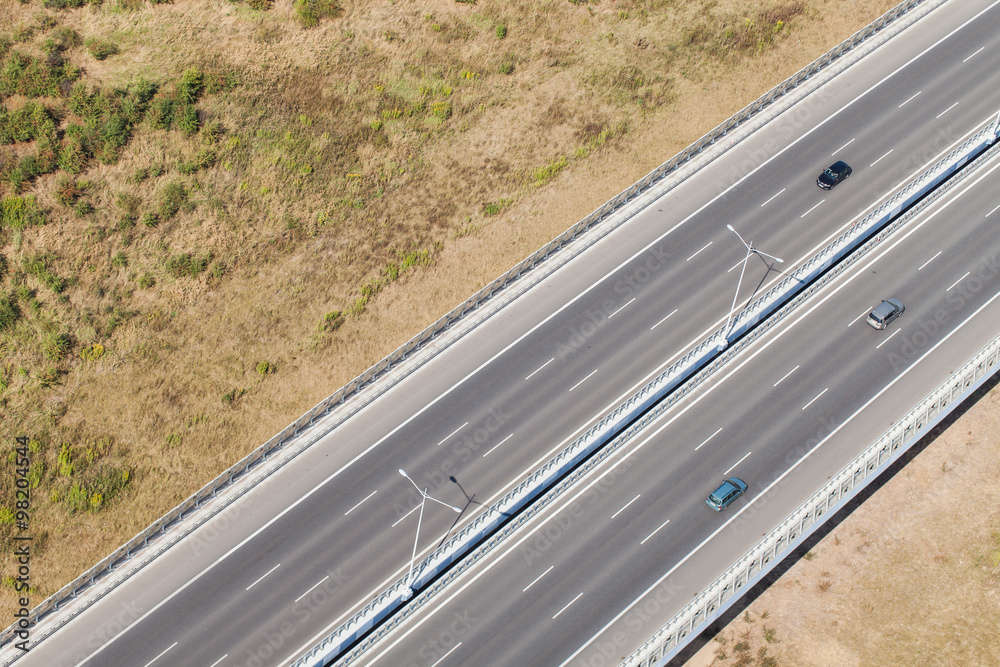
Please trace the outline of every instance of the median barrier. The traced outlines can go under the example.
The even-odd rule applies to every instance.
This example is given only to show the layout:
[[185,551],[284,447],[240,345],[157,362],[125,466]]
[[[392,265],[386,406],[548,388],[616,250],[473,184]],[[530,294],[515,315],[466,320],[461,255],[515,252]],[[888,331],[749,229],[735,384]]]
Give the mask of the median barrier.
[[[654,422],[699,386],[729,364],[732,360],[852,266],[878,248],[883,240],[907,225],[924,210],[964,181],[977,167],[1000,155],[1000,144],[975,159],[967,172],[939,187],[903,215],[894,220],[815,281],[788,300],[773,314],[720,353],[712,338],[703,343],[713,358],[701,367],[690,371],[684,383],[675,383],[666,396],[589,458],[573,450],[578,447],[590,452],[595,449],[580,441],[575,442],[482,515],[482,522],[494,520],[515,505],[522,508],[527,504],[524,485],[543,478],[556,479],[556,486],[547,489],[535,486],[535,502],[492,534],[474,522],[418,565],[416,571],[420,573],[412,589],[428,588],[412,600],[385,625],[350,650],[337,664],[344,666],[363,660],[365,653],[421,607],[546,507],[555,499],[633,438],[638,437]],[[350,621],[339,629],[343,635],[335,633],[308,655],[295,663],[293,667],[302,667],[326,664],[365,633],[350,632]],[[677,370],[672,367],[662,375],[645,388],[650,392],[657,391],[650,386],[660,382],[676,380]],[[459,565],[448,570],[446,565],[455,562],[455,551],[464,545],[469,551]],[[583,465],[572,470],[571,474],[560,479],[571,467],[571,461],[585,460]],[[390,590],[406,585],[407,577],[402,577]],[[489,537],[478,546],[474,541]]]
[[[841,63],[847,54],[856,54],[861,45],[875,47],[873,36],[880,35],[891,25],[896,33],[910,24],[899,20],[920,9],[923,14],[943,4],[945,0],[905,0],[879,18],[779,84],[723,122],[496,279],[334,393],[164,515],[132,539],[31,610],[28,621],[31,627],[100,581],[106,580],[122,563],[129,562],[132,569],[144,565],[236,500],[213,504],[212,511],[201,513],[197,523],[173,534],[169,541],[161,539],[191,512],[238,482],[244,481],[246,474],[280,452],[286,462],[320,438],[322,434],[300,440],[298,436],[368,389],[363,398],[324,428],[327,433],[415,370],[419,364],[400,369],[401,362],[410,360],[458,323],[518,283],[521,294],[627,221],[635,212],[634,199],[663,184],[665,189],[654,194],[659,197],[691,175],[683,170],[712,150],[711,160],[729,149],[735,141],[719,142],[738,129],[751,132],[764,122],[762,111],[779,111],[777,101],[794,102],[789,94],[795,91],[803,95],[809,92],[803,84],[811,82],[818,87],[817,75],[836,75],[832,64]],[[99,595],[33,638],[36,643],[50,635],[97,600]],[[19,627],[16,623],[0,632],[0,649],[11,644]],[[627,411],[650,403],[648,391],[642,397],[630,399]],[[136,556],[149,548],[151,542],[158,542],[156,552],[136,563]],[[601,434],[587,432],[592,442],[600,442]],[[709,359],[711,351],[701,347],[697,353]],[[17,659],[18,654],[2,662],[7,666]],[[296,445],[294,451],[283,451],[293,441]],[[123,574],[113,585],[119,584],[128,576]],[[455,554],[441,561],[454,562]],[[619,417],[624,413],[621,408],[614,413]]]
[[662,667],[786,557],[909,449],[913,445],[1000,370],[1000,336],[997,336],[908,412],[837,474],[783,520],[751,549],[708,586],[640,647],[621,663],[622,667]]

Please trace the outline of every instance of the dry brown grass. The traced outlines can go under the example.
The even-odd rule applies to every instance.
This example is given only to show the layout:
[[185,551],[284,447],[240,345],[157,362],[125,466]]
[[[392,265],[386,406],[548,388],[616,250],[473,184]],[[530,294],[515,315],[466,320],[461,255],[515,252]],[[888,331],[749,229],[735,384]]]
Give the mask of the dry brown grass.
[[[816,558],[798,561],[747,608],[751,617],[768,608],[773,616],[767,623],[783,641],[771,649],[782,664],[823,667],[832,664],[850,666],[994,665],[1000,652],[1000,554],[1000,526],[995,479],[1000,468],[1000,452],[996,435],[1000,430],[1000,390],[992,390],[812,549]],[[710,643],[687,665],[732,664],[717,658],[717,647]],[[727,638],[744,630],[743,620],[735,620],[720,633]]]
[[[122,53],[98,62],[80,46],[66,52],[91,86],[126,86],[142,76],[172,89],[188,66],[235,74],[242,84],[230,92],[205,95],[197,105],[205,120],[225,128],[217,143],[140,125],[115,165],[94,164],[79,177],[94,214],[78,215],[56,201],[60,175],[41,177],[29,187],[49,214],[50,224],[2,237],[8,270],[1,289],[12,292],[18,280],[33,291],[38,313],[22,298],[19,329],[0,334],[3,352],[2,435],[5,448],[19,432],[38,438],[45,480],[35,493],[31,528],[39,540],[33,565],[34,603],[58,588],[317,402],[481,286],[759,94],[883,11],[892,2],[814,2],[795,14],[782,36],[759,53],[725,53],[684,45],[685,30],[706,17],[760,16],[784,3],[730,0],[717,2],[621,1],[595,5],[520,1],[474,5],[438,0],[420,3],[344,2],[344,14],[305,31],[294,20],[292,2],[279,0],[267,13],[219,0],[182,0],[156,6],[107,0],[102,8],[51,12],[61,26],[115,42]],[[431,251],[434,264],[407,274],[374,297],[332,334],[318,331],[325,312],[350,310],[365,284],[384,279],[386,266],[419,249]],[[103,466],[130,470],[129,485],[99,511],[68,512],[65,489],[100,472]],[[116,228],[129,207],[153,212],[168,183],[183,183],[193,207],[154,227]],[[18,277],[24,255],[53,252],[52,271],[72,282],[60,297],[31,277]],[[172,254],[211,252],[225,273],[174,278],[163,267]],[[40,7],[4,1],[0,35],[32,23]],[[75,347],[60,363],[45,359],[39,342],[50,331],[69,331]],[[208,145],[217,152],[215,166],[189,175],[177,171]],[[57,456],[65,442],[80,462],[74,477],[59,476]],[[565,167],[544,186],[537,185],[536,171],[564,159]],[[93,465],[86,464],[86,449],[102,438],[110,442]],[[8,572],[12,526],[0,526]],[[93,342],[106,350],[96,361],[82,358]],[[485,205],[510,200],[501,214],[484,215]],[[20,47],[39,55],[40,33]],[[50,387],[41,386],[47,368],[60,373]],[[136,175],[158,166],[167,173],[140,179]],[[260,376],[258,362],[273,364],[276,372]],[[6,504],[12,472],[1,479]],[[6,586],[0,594],[5,609],[13,602]],[[139,287],[145,274],[156,280],[152,287]],[[111,265],[122,252],[128,266]]]

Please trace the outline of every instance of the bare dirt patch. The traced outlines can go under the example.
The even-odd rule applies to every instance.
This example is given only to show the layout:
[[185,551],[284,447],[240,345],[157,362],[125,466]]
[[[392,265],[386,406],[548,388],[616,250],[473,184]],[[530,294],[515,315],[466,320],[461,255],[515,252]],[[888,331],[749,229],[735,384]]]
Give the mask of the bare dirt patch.
[[[830,665],[994,665],[1000,650],[1000,503],[996,481],[1000,468],[1000,409],[1000,389],[994,388],[818,543],[748,607],[744,616],[733,621],[687,663],[689,667],[716,665],[787,665],[824,667]],[[757,654],[762,646],[776,662],[763,663]],[[746,651],[734,650],[739,642],[746,642]],[[749,661],[739,662],[743,653],[750,655]]]

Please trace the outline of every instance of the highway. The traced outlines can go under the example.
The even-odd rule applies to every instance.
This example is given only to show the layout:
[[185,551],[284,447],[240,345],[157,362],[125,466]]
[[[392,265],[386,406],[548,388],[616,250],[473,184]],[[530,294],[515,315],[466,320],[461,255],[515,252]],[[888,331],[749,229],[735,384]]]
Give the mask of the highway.
[[[1000,331],[1000,158],[995,158],[976,178],[949,193],[808,301],[579,484],[466,575],[459,578],[361,663],[368,665],[616,665],[771,528]],[[703,502],[724,476],[737,475],[749,484],[749,492],[720,514]],[[870,308],[888,297],[897,297],[907,306],[903,316],[881,332],[864,323]]]
[[[338,624],[408,569],[421,496],[397,471],[402,468],[437,499],[463,509],[460,516],[432,503],[423,515],[419,551],[423,555],[574,438],[620,400],[726,320],[744,248],[724,224],[729,223],[762,250],[784,258],[792,268],[1000,108],[998,79],[1000,9],[988,2],[952,2],[858,64],[664,196],[476,330],[463,337],[258,487],[252,493],[32,650],[19,664],[58,665],[92,664],[187,665],[282,664]],[[815,176],[834,159],[845,159],[855,168],[852,178],[828,193],[815,188]],[[740,303],[781,275],[756,261],[749,266]]]

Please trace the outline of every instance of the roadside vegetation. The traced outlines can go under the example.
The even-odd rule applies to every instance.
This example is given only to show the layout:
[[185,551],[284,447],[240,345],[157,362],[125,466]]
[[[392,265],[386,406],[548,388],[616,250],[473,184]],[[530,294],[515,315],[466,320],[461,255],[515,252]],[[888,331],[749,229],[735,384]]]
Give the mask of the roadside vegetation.
[[[0,428],[7,469],[0,472],[0,547],[6,572],[13,571],[14,436],[29,437],[34,606],[324,397],[444,313],[456,303],[768,88],[890,7],[893,2],[775,2],[768,0],[667,0],[463,2],[272,0],[5,0],[0,17]],[[4,609],[15,605],[10,578],[0,588]]]

